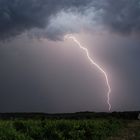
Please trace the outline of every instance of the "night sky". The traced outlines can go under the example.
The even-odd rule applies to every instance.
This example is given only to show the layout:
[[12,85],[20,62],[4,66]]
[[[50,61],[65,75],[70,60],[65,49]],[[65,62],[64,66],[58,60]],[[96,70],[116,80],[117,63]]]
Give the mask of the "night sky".
[[140,0],[0,0],[0,112],[38,112],[55,113],[60,112],[99,111],[108,111],[107,98],[107,89],[104,77],[102,73],[88,61],[87,57],[83,51],[79,49],[75,43],[71,40],[64,40],[64,36],[67,34],[73,34],[81,43],[83,45],[89,49],[90,56],[107,72],[112,91],[110,97],[110,102],[112,106],[112,111],[133,111],[140,110],[140,57]]

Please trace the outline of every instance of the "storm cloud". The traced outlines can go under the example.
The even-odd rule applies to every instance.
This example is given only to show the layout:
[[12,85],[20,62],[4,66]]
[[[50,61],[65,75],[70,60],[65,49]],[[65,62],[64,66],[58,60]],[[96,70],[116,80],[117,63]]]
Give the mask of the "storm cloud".
[[110,30],[121,33],[125,34],[129,34],[134,33],[139,34],[140,32],[140,1],[138,0],[130,0],[132,1],[124,0],[119,0],[115,1],[111,0],[101,0],[97,5],[99,6],[96,6],[100,9],[102,9],[101,19],[101,23],[105,26],[107,26]]
[[11,0],[13,1],[5,0],[0,0],[0,39],[6,39],[20,34],[27,31],[33,30],[32,33],[39,37],[46,37],[53,40],[61,39],[65,33],[72,33],[79,32],[84,29],[100,29],[100,28],[114,32],[124,34],[132,34],[130,33],[139,34],[140,32],[140,4],[139,0],[127,1],[129,0],[116,0],[118,1],[108,0],[68,0],[23,0],[25,1],[17,0]]
[[2,39],[6,39],[7,37],[11,37],[17,35],[34,28],[42,28],[42,29],[46,27],[50,17],[51,16],[61,9],[70,8],[71,6],[74,7],[74,6],[77,7],[84,5],[86,5],[86,3],[89,3],[89,0],[84,0],[80,1],[72,0],[71,1],[65,0],[58,0],[60,1],[54,0],[23,0],[25,1],[17,0],[10,1],[8,0],[0,0],[0,38]]

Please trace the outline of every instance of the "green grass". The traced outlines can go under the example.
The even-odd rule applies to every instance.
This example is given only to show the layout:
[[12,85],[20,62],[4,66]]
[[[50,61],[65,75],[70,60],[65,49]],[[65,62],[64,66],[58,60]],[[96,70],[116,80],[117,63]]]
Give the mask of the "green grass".
[[117,133],[119,129],[123,126],[123,122],[121,120],[113,119],[97,119],[93,120],[12,120],[7,121],[1,120],[0,123],[0,140],[104,140],[109,137]]

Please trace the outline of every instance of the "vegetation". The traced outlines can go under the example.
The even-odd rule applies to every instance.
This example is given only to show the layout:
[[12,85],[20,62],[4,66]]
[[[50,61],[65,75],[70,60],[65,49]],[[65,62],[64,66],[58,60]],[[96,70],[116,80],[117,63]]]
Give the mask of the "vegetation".
[[38,119],[34,120],[32,119],[28,120],[22,119],[23,120],[15,119],[13,120],[1,120],[0,123],[0,140],[104,140],[109,137],[110,137],[118,132],[119,128],[123,127],[124,123],[124,122],[118,119],[87,119],[81,120],[57,119],[47,119]]
[[84,112],[73,113],[57,114],[34,113],[0,113],[0,140],[116,140],[114,139],[120,140],[125,139],[136,140],[140,140],[140,133],[139,131],[140,127],[140,123],[137,119],[139,113],[140,112],[137,111],[133,112],[118,112],[106,113]]

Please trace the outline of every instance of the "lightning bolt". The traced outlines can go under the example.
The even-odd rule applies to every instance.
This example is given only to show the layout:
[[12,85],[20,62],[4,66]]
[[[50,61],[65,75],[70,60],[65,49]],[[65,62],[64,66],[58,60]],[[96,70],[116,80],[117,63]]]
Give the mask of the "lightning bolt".
[[86,53],[88,59],[91,63],[93,65],[97,67],[100,72],[104,75],[107,87],[108,88],[107,97],[108,110],[110,111],[111,109],[110,99],[111,87],[109,83],[108,75],[107,74],[102,67],[98,64],[90,57],[89,52],[87,48],[81,45],[81,44],[76,38],[76,37],[71,34],[68,34],[64,36],[64,40],[68,39],[72,39],[79,47],[81,49]]

